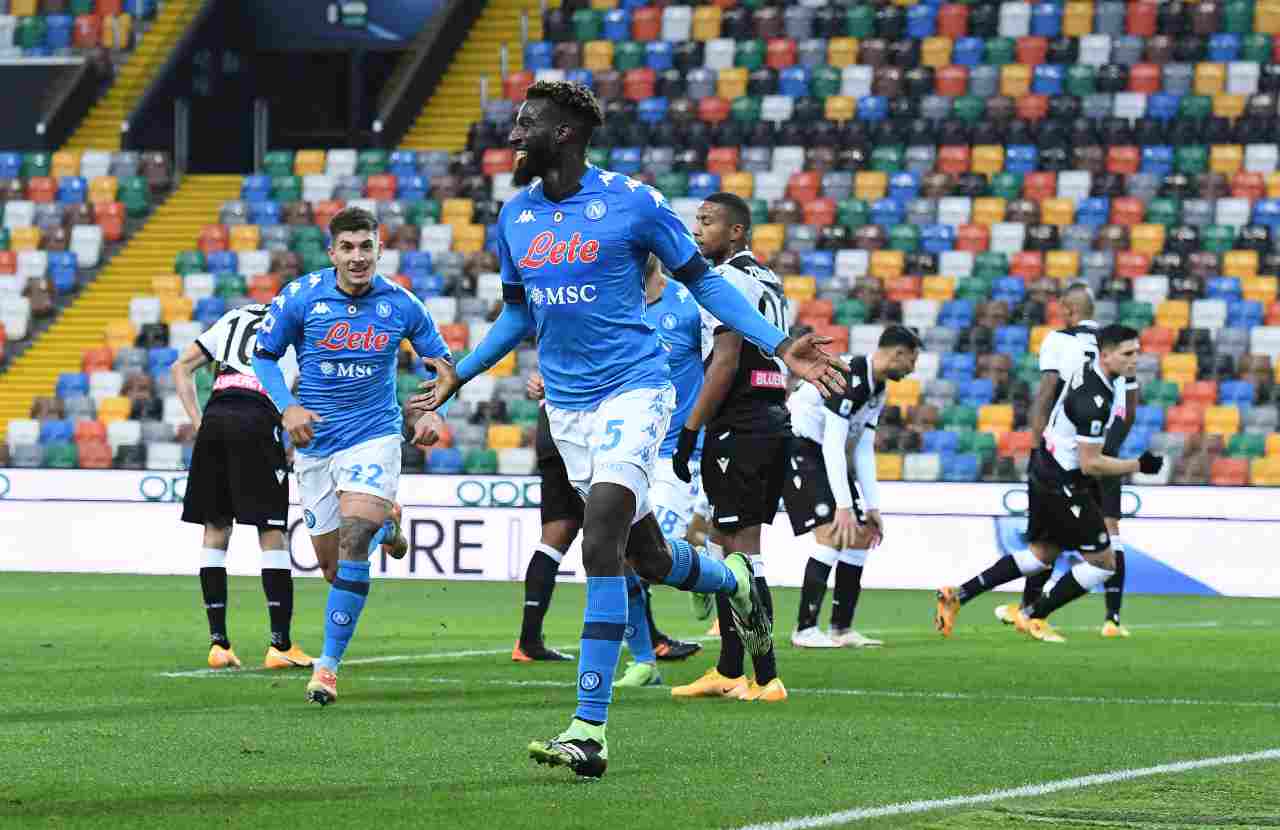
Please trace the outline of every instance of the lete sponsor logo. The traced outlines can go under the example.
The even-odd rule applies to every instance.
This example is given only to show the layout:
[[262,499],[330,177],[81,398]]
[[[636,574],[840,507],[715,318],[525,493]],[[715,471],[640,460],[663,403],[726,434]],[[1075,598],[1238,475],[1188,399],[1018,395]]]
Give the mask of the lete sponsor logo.
[[595,263],[598,258],[600,243],[596,240],[583,240],[580,233],[575,232],[568,241],[558,241],[554,232],[548,230],[539,233],[531,241],[526,252],[518,263],[520,267],[537,270],[547,264],[558,265],[565,263]]
[[328,330],[324,338],[315,343],[318,347],[332,351],[350,350],[379,352],[385,350],[390,342],[390,334],[378,333],[371,323],[364,331],[353,331],[349,323],[344,321],[333,324]]

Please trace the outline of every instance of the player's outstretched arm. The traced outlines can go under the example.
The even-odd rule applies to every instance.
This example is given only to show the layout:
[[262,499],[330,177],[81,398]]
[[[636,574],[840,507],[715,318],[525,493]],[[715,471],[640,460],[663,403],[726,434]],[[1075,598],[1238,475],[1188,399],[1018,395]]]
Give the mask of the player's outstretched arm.
[[456,371],[442,372],[437,368],[437,377],[423,382],[419,387],[420,393],[411,397],[407,404],[413,411],[435,411],[442,406],[467,382],[490,368],[517,347],[519,343],[532,334],[534,329],[532,317],[524,303],[504,303],[501,313],[487,334],[471,353],[458,364]]

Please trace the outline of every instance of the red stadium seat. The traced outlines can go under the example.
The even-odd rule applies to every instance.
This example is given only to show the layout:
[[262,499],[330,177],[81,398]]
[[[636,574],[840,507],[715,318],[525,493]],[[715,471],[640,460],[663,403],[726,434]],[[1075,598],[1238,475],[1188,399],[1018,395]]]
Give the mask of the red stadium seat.
[[817,198],[803,203],[804,223],[821,227],[834,224],[836,220],[837,208],[835,201],[829,198]]
[[323,228],[327,228],[331,219],[345,207],[344,202],[339,200],[325,200],[313,204],[312,208],[313,220],[315,224]]
[[1194,434],[1202,431],[1203,421],[1203,408],[1193,405],[1184,405],[1173,406],[1166,410],[1166,431],[1175,433]]
[[725,176],[737,172],[739,164],[739,147],[712,147],[708,153],[706,165],[707,172],[721,176]]
[[504,79],[503,90],[504,97],[514,102],[523,102],[528,88],[534,81],[535,77],[533,72],[529,71],[512,72]]
[[1158,4],[1152,0],[1140,0],[1129,3],[1126,18],[1126,29],[1128,34],[1140,37],[1153,37],[1156,33],[1158,10]]
[[510,172],[514,170],[514,151],[509,148],[490,148],[485,150],[482,159],[482,167],[484,175],[491,177],[499,173]]
[[1029,456],[1035,444],[1035,438],[1030,431],[1011,431],[1001,433],[998,439],[998,452],[999,456],[1008,458]]
[[34,202],[43,203],[52,202],[56,199],[57,187],[55,180],[48,176],[35,176],[27,180],[27,198]]
[[1057,188],[1056,173],[1047,171],[1027,173],[1023,180],[1023,194],[1024,198],[1039,202],[1055,197]]
[[655,93],[656,75],[654,70],[647,67],[630,69],[625,72],[623,81],[624,97],[634,101],[639,101],[653,97]]
[[938,35],[950,38],[954,40],[966,36],[968,32],[968,23],[969,7],[964,4],[953,3],[941,6],[938,10],[936,20],[936,26]]
[[1143,352],[1162,355],[1171,353],[1176,343],[1177,332],[1172,329],[1157,326],[1149,328],[1143,331],[1140,338],[1141,346]]
[[1183,388],[1181,394],[1181,403],[1186,404],[1192,404],[1203,408],[1215,405],[1218,397],[1217,382],[1210,380],[1188,382]]
[[914,299],[919,299],[922,295],[922,278],[918,276],[901,276],[891,278],[886,281],[886,298],[891,301],[898,302]]
[[381,201],[388,201],[396,199],[397,178],[390,174],[375,174],[369,176],[366,181],[366,194],[369,198]]
[[98,15],[88,14],[75,17],[73,32],[72,47],[79,49],[91,49],[96,48],[102,37],[102,20]]
[[800,203],[811,201],[817,198],[820,191],[821,181],[818,173],[811,171],[802,171],[791,176],[789,180],[786,193],[788,198]]
[[957,227],[955,250],[976,253],[984,252],[989,248],[990,240],[990,229],[986,226],[981,225],[965,224]]
[[205,254],[227,250],[228,244],[228,233],[225,227],[221,225],[206,225],[199,234],[197,247]]
[[105,442],[107,438],[106,426],[101,421],[95,420],[83,419],[76,422],[74,430],[74,439],[76,443],[99,441]]
[[1249,458],[1231,458],[1221,457],[1213,460],[1210,477],[1210,484],[1224,486],[1246,486],[1249,482]]
[[1026,36],[1017,38],[1015,52],[1017,63],[1029,66],[1034,66],[1044,63],[1047,57],[1048,45],[1048,38],[1037,36]]
[[1140,63],[1131,67],[1129,76],[1128,87],[1129,91],[1148,95],[1157,93],[1161,90],[1162,78],[1161,68],[1157,65],[1150,63]]
[[788,38],[775,38],[768,42],[766,54],[766,61],[769,67],[780,69],[794,65],[796,61],[797,47],[795,41]]
[[949,97],[956,97],[966,94],[968,85],[968,72],[965,66],[952,65],[939,68],[935,74],[935,90],[936,94]]
[[1108,148],[1106,158],[1106,172],[1128,175],[1139,172],[1141,149],[1132,145],[1115,145]]
[[1043,253],[1039,251],[1020,251],[1013,254],[1010,260],[1010,275],[1021,277],[1024,281],[1037,279],[1043,276],[1044,270]]
[[652,41],[661,39],[662,15],[662,9],[654,6],[646,6],[634,10],[632,17],[632,40],[642,42]]
[[971,163],[971,149],[969,145],[948,145],[939,147],[937,156],[936,169],[940,172],[952,175],[959,175],[970,171]]
[[113,362],[112,350],[106,345],[87,349],[83,353],[82,357],[81,372],[90,373],[96,371],[107,371],[111,370]]
[[1115,253],[1115,269],[1118,276],[1128,279],[1133,279],[1148,274],[1150,270],[1151,260],[1150,255],[1135,251],[1121,251]]
[[712,124],[718,124],[728,119],[730,112],[730,103],[726,100],[717,96],[710,96],[701,99],[698,103],[698,117],[701,121]]
[[1144,217],[1145,205],[1141,200],[1135,197],[1125,196],[1112,199],[1111,212],[1111,224],[1129,226],[1141,223]]
[[1245,198],[1255,201],[1266,197],[1266,185],[1264,177],[1260,172],[1240,170],[1233,175],[1231,182],[1231,195],[1235,198]]
[[110,469],[112,465],[112,455],[111,448],[105,439],[99,440],[87,440],[83,442],[77,442],[79,461],[79,467],[87,469]]
[[1034,123],[1046,118],[1048,113],[1048,96],[1040,94],[1029,94],[1018,97],[1015,103],[1015,109],[1016,117]]

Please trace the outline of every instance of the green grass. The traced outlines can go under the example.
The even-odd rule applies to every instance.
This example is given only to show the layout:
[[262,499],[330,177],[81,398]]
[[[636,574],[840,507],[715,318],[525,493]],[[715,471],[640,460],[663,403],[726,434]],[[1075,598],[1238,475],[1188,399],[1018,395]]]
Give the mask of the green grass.
[[[213,677],[161,676],[204,666],[206,629],[194,578],[6,574],[0,588],[5,624],[0,666],[0,827],[71,826],[147,827],[268,826],[498,828],[711,828],[997,790],[1090,774],[1280,747],[1280,670],[1274,628],[1280,601],[1130,596],[1125,613],[1136,635],[1128,641],[1100,640],[1101,598],[1087,597],[1055,618],[1070,640],[1064,647],[1029,642],[995,622],[990,609],[1004,598],[983,597],[964,609],[955,639],[943,642],[930,629],[932,598],[921,592],[868,591],[857,614],[861,630],[883,632],[885,649],[804,653],[781,644],[778,661],[793,697],[782,705],[673,701],[663,689],[616,695],[610,726],[611,761],[607,777],[592,785],[526,760],[524,746],[563,729],[574,705],[574,665],[512,665],[508,658],[522,598],[520,585],[387,581],[377,583],[348,658],[411,655],[413,659],[347,665],[336,705],[323,709],[302,702],[306,673],[237,672]],[[1116,783],[1044,796],[860,822],[857,826],[932,828],[1142,827],[1147,828],[1280,826],[1280,762],[1262,762]],[[267,617],[257,579],[232,579],[230,633],[245,664],[262,659]],[[559,585],[547,626],[550,644],[574,645],[584,600],[581,585]],[[295,640],[318,654],[325,586],[318,580],[299,580]],[[680,594],[656,589],[658,622],[675,635],[700,634]],[[688,682],[712,663],[715,642],[686,664],[663,667],[669,682]],[[793,624],[797,594],[777,591],[779,642]],[[496,653],[431,659],[428,654],[465,650]]]

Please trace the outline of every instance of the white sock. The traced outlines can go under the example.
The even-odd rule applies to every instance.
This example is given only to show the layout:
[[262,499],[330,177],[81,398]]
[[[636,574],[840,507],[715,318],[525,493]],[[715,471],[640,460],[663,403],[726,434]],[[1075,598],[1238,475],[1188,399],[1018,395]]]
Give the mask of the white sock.
[[263,550],[262,553],[261,565],[262,569],[272,569],[291,570],[292,565],[289,551],[281,549],[282,550]]
[[839,557],[839,553],[835,548],[819,544],[815,544],[813,552],[810,555],[813,559],[829,567],[833,567]]
[[1092,590],[1101,585],[1114,574],[1114,571],[1105,569],[1094,565],[1086,561],[1082,561],[1072,567],[1071,572],[1078,583],[1087,590]]
[[201,551],[201,568],[226,568],[227,551],[221,549],[205,547]]
[[559,565],[562,561],[563,555],[560,551],[553,547],[544,543],[540,543],[535,546],[535,552],[541,552],[549,557]]

